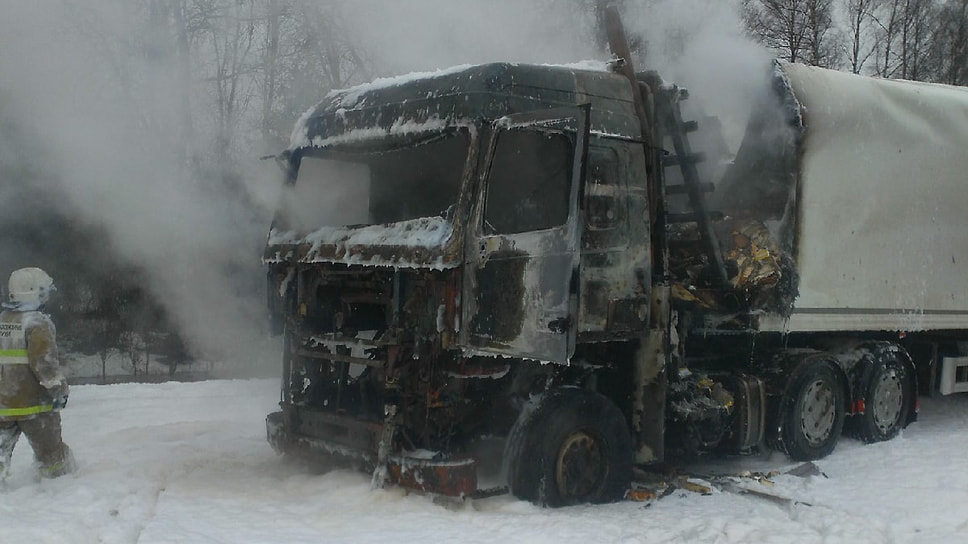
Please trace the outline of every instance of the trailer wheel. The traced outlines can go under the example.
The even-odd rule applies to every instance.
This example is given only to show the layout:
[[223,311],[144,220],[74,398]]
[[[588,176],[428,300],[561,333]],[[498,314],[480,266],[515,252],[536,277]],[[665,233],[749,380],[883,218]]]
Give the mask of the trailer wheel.
[[631,437],[624,416],[615,404],[599,393],[577,388],[562,388],[546,394],[523,410],[509,435],[505,453],[508,481],[512,493],[519,498],[550,507],[557,507],[575,504],[611,502],[623,498],[631,480],[633,456]]
[[844,401],[845,397],[843,379],[834,366],[824,359],[815,359],[802,368],[788,386],[781,401],[779,414],[782,427],[780,431],[781,445],[782,449],[795,460],[802,461],[818,459],[826,456],[834,450],[842,431],[845,417]]
[[913,399],[913,383],[907,368],[900,359],[889,353],[876,359],[863,385],[864,412],[851,417],[847,423],[848,434],[868,443],[888,440],[896,436],[907,422]]

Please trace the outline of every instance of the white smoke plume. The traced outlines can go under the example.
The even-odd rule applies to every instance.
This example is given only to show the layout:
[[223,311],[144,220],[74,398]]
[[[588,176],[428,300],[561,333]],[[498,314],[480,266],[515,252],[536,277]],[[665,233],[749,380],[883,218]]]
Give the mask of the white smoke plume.
[[[135,42],[129,22],[133,12],[125,2],[104,1],[77,9],[69,3],[47,2],[5,4],[0,30],[0,85],[5,108],[39,145],[35,156],[26,157],[41,174],[32,183],[54,185],[69,201],[61,204],[108,233],[107,245],[126,262],[143,267],[151,283],[150,289],[176,320],[183,335],[203,356],[229,359],[250,358],[253,347],[262,345],[266,336],[261,293],[246,292],[260,275],[259,251],[268,219],[253,216],[236,195],[219,194],[211,180],[188,176],[174,151],[180,135],[171,119],[173,97],[178,96],[173,86],[140,50],[123,50],[123,44]],[[137,92],[123,86],[126,82],[137,86]]]

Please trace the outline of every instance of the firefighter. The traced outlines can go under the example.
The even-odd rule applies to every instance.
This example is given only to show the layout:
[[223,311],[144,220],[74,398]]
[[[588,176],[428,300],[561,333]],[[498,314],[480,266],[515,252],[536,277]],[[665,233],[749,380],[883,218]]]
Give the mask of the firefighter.
[[62,441],[60,410],[67,406],[68,386],[65,378],[58,369],[55,326],[43,309],[50,295],[55,289],[52,278],[39,268],[23,268],[13,272],[9,279],[8,300],[2,303],[4,309],[0,314],[0,482],[7,476],[14,447],[21,433],[25,434],[34,452],[41,477],[54,478],[74,471],[74,461],[70,448]]

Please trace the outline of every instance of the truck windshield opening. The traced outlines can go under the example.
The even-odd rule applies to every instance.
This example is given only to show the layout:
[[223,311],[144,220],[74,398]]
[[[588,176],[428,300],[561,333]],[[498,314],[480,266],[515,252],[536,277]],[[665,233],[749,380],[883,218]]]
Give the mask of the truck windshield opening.
[[374,142],[373,146],[346,148],[308,149],[302,154],[294,184],[286,186],[282,200],[281,217],[290,228],[305,232],[326,226],[339,226],[384,224],[442,215],[457,202],[470,140],[467,131],[461,130],[423,139],[417,144],[388,147],[385,142]]

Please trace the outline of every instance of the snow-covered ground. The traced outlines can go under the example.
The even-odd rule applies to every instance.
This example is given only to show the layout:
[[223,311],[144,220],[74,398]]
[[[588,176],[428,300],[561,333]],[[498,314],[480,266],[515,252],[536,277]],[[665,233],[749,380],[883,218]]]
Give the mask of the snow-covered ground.
[[[238,543],[367,542],[554,543],[579,542],[800,542],[968,542],[968,397],[923,399],[921,420],[891,442],[867,446],[845,438],[832,456],[816,463],[827,477],[776,476],[766,492],[794,499],[791,503],[717,490],[706,496],[680,490],[650,505],[635,502],[546,510],[506,496],[463,502],[439,500],[393,488],[371,491],[369,475],[342,470],[319,474],[276,456],[265,442],[264,416],[276,406],[277,379],[73,387],[69,407],[63,412],[65,440],[72,446],[80,467],[76,475],[37,482],[33,476],[31,450],[24,440],[15,451],[11,475],[0,493],[0,543]],[[780,454],[711,463],[691,468],[696,471],[785,470],[795,465]]]

